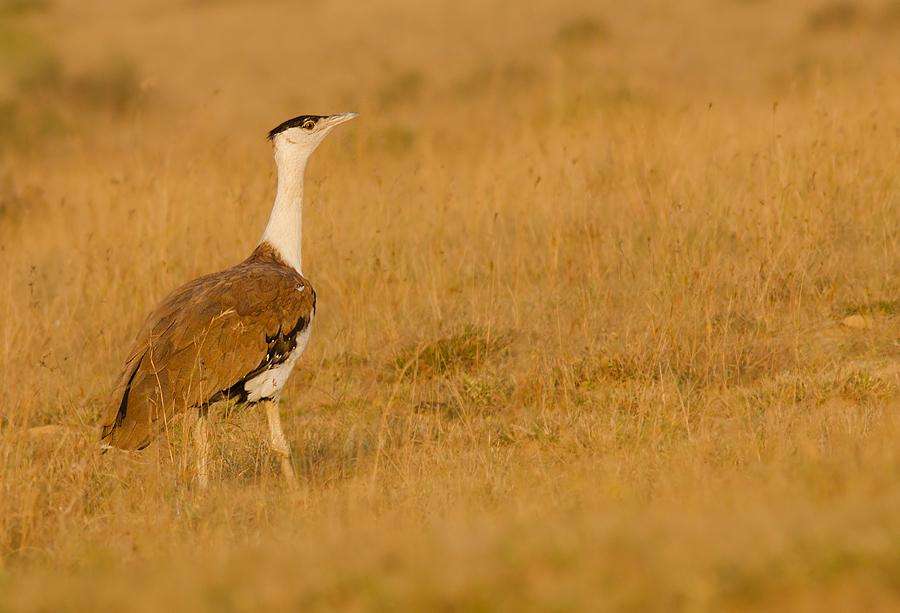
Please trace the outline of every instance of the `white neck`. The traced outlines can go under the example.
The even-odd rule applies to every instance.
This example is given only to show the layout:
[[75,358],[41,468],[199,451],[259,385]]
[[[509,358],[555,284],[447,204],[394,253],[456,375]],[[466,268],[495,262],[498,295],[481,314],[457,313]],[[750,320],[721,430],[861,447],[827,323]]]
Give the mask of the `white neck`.
[[260,242],[268,242],[278,253],[286,263],[301,273],[302,210],[304,185],[304,174],[310,152],[294,149],[275,147],[275,158],[277,169],[277,189],[274,203],[269,220]]

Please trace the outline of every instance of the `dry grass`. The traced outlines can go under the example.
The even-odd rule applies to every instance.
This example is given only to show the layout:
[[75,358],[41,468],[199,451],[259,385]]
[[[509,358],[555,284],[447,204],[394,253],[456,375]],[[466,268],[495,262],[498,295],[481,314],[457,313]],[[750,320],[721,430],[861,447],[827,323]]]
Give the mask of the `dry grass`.
[[[531,610],[890,609],[900,605],[900,213],[900,23],[895,2],[687,0],[679,3],[503,2],[256,3],[244,2],[16,2],[0,11],[0,158],[0,611],[108,609],[159,610]],[[93,427],[126,345],[146,311],[174,285],[243,258],[261,233],[274,187],[266,129],[294,113],[349,110],[362,114],[321,148],[310,167],[304,260],[321,305],[313,341],[286,393],[284,412],[303,486],[295,496],[285,492],[265,446],[261,415],[240,411],[216,420],[216,486],[198,497],[181,465],[183,437],[177,430],[139,456],[97,455]]]

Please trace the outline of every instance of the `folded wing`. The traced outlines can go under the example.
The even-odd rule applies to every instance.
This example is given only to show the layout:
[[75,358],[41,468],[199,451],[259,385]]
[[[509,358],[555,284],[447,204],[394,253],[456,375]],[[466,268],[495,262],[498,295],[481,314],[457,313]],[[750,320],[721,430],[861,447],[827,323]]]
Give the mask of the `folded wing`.
[[150,316],[135,341],[102,422],[101,443],[125,449],[142,449],[165,424],[182,411],[227,397],[242,381],[266,368],[268,362],[279,358],[276,349],[290,335],[300,333],[309,325],[315,309],[315,293],[307,281],[292,269],[254,254],[250,259],[230,269],[200,278],[180,288],[163,301]]

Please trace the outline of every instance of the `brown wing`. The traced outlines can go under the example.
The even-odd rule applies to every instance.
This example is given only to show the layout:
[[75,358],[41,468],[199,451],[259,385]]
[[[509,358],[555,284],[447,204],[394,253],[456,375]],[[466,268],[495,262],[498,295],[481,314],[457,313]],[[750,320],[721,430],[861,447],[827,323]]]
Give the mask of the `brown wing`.
[[285,334],[301,332],[309,323],[315,309],[315,294],[308,282],[291,268],[255,255],[248,260],[230,269],[200,278],[176,290],[153,312],[136,339],[103,420],[101,439],[104,443],[124,449],[140,449],[148,444],[159,427],[186,408],[199,406],[227,395],[229,390],[266,362],[270,341]]

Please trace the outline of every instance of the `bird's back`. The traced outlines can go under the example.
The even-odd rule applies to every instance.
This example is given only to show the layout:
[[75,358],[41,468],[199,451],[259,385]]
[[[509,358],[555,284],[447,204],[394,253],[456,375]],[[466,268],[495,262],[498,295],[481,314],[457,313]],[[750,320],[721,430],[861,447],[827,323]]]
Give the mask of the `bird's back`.
[[198,278],[174,291],[149,316],[132,346],[102,421],[101,444],[126,449],[140,449],[147,445],[160,428],[186,408],[202,406],[224,398],[248,399],[245,383],[258,380],[259,375],[297,357],[296,349],[299,338],[305,338],[315,312],[315,292],[305,278],[283,262],[271,247],[263,242],[247,260],[231,268]]

